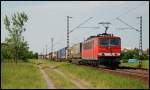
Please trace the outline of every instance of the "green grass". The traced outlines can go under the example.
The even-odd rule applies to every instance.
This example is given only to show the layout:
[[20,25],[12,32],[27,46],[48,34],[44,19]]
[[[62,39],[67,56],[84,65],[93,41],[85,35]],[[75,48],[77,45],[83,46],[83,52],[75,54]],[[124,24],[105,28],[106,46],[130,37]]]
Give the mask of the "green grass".
[[142,63],[143,67],[144,68],[149,69],[149,60],[147,60],[143,61],[143,65]]
[[[139,64],[138,62],[136,63],[130,63],[126,62],[128,63],[121,63],[120,67],[121,66],[128,67],[132,67],[135,68],[133,67],[138,68]],[[149,69],[149,60],[143,60],[142,63],[142,68],[147,69]]]
[[88,84],[90,87],[97,88],[109,88],[107,89],[111,88],[109,89],[114,88],[123,88],[136,89],[141,88],[139,89],[146,88],[147,88],[143,83],[137,80],[132,80],[124,77],[112,75],[113,74],[101,72],[90,67],[80,67],[76,65],[64,65],[59,69],[61,69],[65,72],[69,74],[66,75],[70,75],[74,77],[78,78],[83,81],[86,82],[88,82]]
[[22,62],[15,64],[17,63],[12,63],[8,62],[10,63],[1,63],[1,88],[4,89],[35,89],[46,88],[46,84],[42,76],[42,72],[41,74],[37,67],[35,67],[32,63],[26,62],[24,62],[20,63]]
[[[89,88],[98,89],[96,88],[103,89],[146,89],[150,87],[149,86],[142,83],[144,82],[138,80],[130,79],[126,77],[121,76],[117,76],[109,73],[103,72],[94,68],[85,66],[79,66],[75,64],[71,64],[66,62],[55,62],[47,60],[30,60],[30,64],[31,63],[28,67],[28,69],[30,65],[30,68],[34,66],[33,64],[37,64],[37,65],[41,64],[42,68],[44,69],[50,78],[53,82],[56,88],[61,89],[66,89],[71,88],[69,89],[77,88],[71,81],[48,67],[55,68],[56,68],[65,74],[66,76],[67,77],[74,80],[78,80],[80,83],[81,84],[86,87]],[[8,81],[9,78],[2,78],[3,79],[2,82],[4,83],[4,81]],[[3,83],[2,88],[4,88],[5,83],[4,85]],[[9,65],[8,65],[7,67],[13,67]],[[6,75],[2,74],[2,77],[3,77]],[[12,84],[10,85],[14,87],[14,85]],[[29,69],[32,71],[35,71],[31,69]],[[10,71],[9,69],[7,72],[8,74],[8,71]],[[34,86],[32,83],[32,87]],[[13,75],[13,73],[10,74]],[[27,76],[30,77],[30,76],[31,75]],[[36,77],[35,76],[35,75],[32,76]],[[16,81],[15,85],[17,83]],[[3,66],[4,67],[5,63]],[[16,72],[18,72],[17,70]],[[21,73],[23,73],[22,71]],[[33,74],[33,72],[31,73]],[[31,82],[30,80],[29,82]],[[8,77],[7,75],[6,76]],[[9,76],[10,78],[10,75]]]
[[58,62],[46,61],[46,64],[50,66],[57,67],[57,69],[58,69],[65,73],[65,75],[66,75],[71,78],[75,80],[80,80],[80,81],[83,85],[88,87],[91,88],[109,89],[115,88],[116,89],[123,89],[121,88],[130,89],[144,89],[149,87],[148,85],[144,85],[141,81],[137,80],[130,79],[126,77],[118,76],[116,76],[112,74],[100,71],[95,69],[91,67],[82,66],[78,66],[74,64],[70,64],[65,62]]

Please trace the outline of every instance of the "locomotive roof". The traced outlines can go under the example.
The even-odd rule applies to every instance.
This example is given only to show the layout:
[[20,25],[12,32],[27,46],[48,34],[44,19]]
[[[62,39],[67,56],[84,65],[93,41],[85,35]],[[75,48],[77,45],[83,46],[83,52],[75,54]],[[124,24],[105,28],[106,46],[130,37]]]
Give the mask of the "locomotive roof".
[[95,36],[91,36],[87,38],[87,40],[97,37],[118,37],[113,35],[114,34],[101,33],[103,34],[99,34]]

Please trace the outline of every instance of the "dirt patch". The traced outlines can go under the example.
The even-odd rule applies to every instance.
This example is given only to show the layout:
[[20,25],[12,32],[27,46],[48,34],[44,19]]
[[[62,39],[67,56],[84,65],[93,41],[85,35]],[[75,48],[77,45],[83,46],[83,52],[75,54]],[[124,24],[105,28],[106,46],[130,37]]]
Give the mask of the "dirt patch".
[[64,73],[55,68],[54,70],[53,68],[53,70],[61,75],[67,79],[68,79],[80,89],[88,89],[82,85],[81,85],[80,81],[71,79],[67,77]]
[[55,89],[55,88],[52,82],[44,71],[39,64],[38,66],[41,72],[42,73],[47,85],[47,89]]

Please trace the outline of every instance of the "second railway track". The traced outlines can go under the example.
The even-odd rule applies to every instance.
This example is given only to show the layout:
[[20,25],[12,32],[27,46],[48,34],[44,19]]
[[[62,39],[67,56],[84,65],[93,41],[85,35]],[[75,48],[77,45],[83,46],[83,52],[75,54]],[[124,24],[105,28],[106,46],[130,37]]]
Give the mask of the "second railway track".
[[98,68],[99,70],[110,73],[121,76],[123,76],[127,77],[131,79],[141,80],[144,84],[149,84],[149,70],[134,69],[119,69],[113,70],[102,68]]

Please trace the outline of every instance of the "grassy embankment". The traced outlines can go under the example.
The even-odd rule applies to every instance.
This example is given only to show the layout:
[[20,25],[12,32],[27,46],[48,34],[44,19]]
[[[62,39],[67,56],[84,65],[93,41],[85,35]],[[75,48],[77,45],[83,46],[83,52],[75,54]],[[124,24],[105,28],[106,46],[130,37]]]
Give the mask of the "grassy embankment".
[[46,88],[46,84],[42,76],[42,72],[41,74],[40,72],[36,66],[31,63],[27,62],[19,62],[16,64],[17,63],[7,62],[8,63],[4,62],[6,63],[1,62],[1,88],[4,89],[37,89],[44,88],[42,89]]
[[[43,68],[50,67],[48,66],[53,67],[54,67],[61,71],[68,77],[79,82],[83,85],[87,87],[88,88],[98,88],[102,89],[106,88],[110,89],[115,88],[115,89],[119,88],[134,89],[142,89],[150,87],[148,85],[144,85],[141,81],[137,80],[133,80],[126,77],[116,76],[109,73],[103,72],[95,69],[91,67],[80,66],[73,64],[72,64],[65,62],[60,62],[46,61],[42,61]],[[58,88],[62,88],[63,86],[65,78],[62,80],[58,79],[60,78],[59,76],[61,75],[56,75],[55,76],[56,72],[55,73],[51,73],[51,72],[51,71],[47,73],[49,73],[49,77],[52,78],[53,81],[56,86],[58,85],[57,89]],[[63,85],[61,86],[59,86],[58,83],[61,85]],[[66,87],[67,89],[67,86]]]
[[[43,79],[41,74],[37,67],[36,68],[35,64],[41,63],[42,68],[43,68],[52,80],[57,89],[74,88],[79,88],[71,82],[68,78],[72,79],[77,81],[88,88],[101,88],[99,89],[106,88],[120,88],[139,89],[148,88],[148,85],[145,85],[141,82],[137,80],[133,80],[123,77],[119,76],[115,76],[105,72],[106,73],[97,70],[91,67],[80,66],[73,64],[72,64],[65,62],[57,62],[41,60],[32,60],[32,61],[24,63],[17,63],[19,64],[11,63],[2,63],[1,70],[1,87],[2,89],[7,88],[12,88],[16,89],[21,88],[46,88],[46,85],[44,79]],[[53,68],[57,69],[64,73],[67,76],[65,77],[63,76],[53,70]]]

